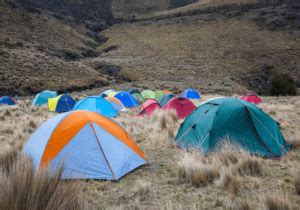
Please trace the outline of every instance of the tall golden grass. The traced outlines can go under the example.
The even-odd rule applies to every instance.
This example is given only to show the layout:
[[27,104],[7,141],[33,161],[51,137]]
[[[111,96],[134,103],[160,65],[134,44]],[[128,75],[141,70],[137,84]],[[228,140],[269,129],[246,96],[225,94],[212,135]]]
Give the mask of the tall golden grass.
[[27,157],[18,153],[15,151],[8,152],[0,157],[0,209],[20,210],[21,209],[27,210],[52,209],[83,209],[87,207],[81,196],[81,185],[75,182],[63,182],[61,179],[62,169],[52,172],[46,170],[38,174],[33,171],[31,160]]

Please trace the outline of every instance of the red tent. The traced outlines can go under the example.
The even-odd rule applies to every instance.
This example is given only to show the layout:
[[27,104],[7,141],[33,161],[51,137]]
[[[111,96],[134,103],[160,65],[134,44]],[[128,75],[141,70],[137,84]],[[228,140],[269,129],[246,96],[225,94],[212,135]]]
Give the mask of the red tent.
[[179,118],[184,118],[188,116],[192,111],[196,109],[196,106],[188,99],[179,97],[175,97],[169,101],[163,108],[164,110],[168,110],[173,109],[176,111],[178,119]]
[[142,103],[141,110],[138,115],[141,116],[148,115],[148,116],[152,115],[152,114],[156,109],[160,109],[161,107],[159,103],[154,99],[150,99],[146,100],[143,104]]
[[262,102],[262,99],[260,98],[255,94],[249,94],[242,96],[241,99],[249,102],[254,104],[258,104]]

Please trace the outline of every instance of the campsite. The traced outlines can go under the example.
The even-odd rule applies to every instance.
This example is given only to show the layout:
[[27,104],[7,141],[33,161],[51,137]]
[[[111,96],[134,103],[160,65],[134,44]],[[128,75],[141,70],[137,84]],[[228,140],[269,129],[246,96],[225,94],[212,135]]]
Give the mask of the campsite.
[[[96,89],[91,91],[72,93],[73,98],[81,99],[74,107],[75,111],[58,113],[50,111],[47,105],[32,105],[32,101],[26,98],[18,100],[16,105],[8,106],[1,106],[1,133],[5,134],[7,140],[1,141],[1,148],[7,147],[11,153],[14,149],[26,151],[33,159],[33,168],[38,171],[42,163],[37,161],[47,162],[47,157],[53,159],[52,167],[57,168],[60,164],[59,160],[63,160],[66,165],[60,179],[79,180],[78,187],[82,192],[80,199],[85,198],[84,205],[90,205],[94,208],[135,208],[162,207],[167,209],[184,208],[198,209],[204,206],[208,208],[263,208],[267,205],[278,205],[271,202],[277,202],[284,207],[296,208],[300,200],[297,194],[297,180],[299,176],[299,133],[300,97],[261,97],[262,102],[257,105],[245,101],[246,105],[257,111],[262,110],[264,117],[268,116],[280,124],[280,129],[286,139],[274,140],[267,136],[261,138],[274,142],[280,140],[287,150],[275,149],[278,145],[267,144],[271,146],[266,151],[264,147],[250,153],[254,139],[245,143],[243,148],[229,142],[230,134],[223,135],[224,145],[206,155],[196,148],[189,151],[176,146],[176,140],[183,132],[185,119],[180,119],[174,109],[164,110],[154,97],[135,107],[118,111],[118,116],[110,115],[101,119],[106,113],[110,114],[112,106],[104,97],[87,95],[100,95],[105,91]],[[187,99],[198,108],[188,117],[189,121],[193,119],[193,115],[198,115],[197,120],[199,132],[205,132],[208,120],[200,121],[199,112],[203,112],[200,108],[225,99],[224,103],[240,103],[239,95],[227,96],[201,94],[198,99]],[[60,130],[64,130],[63,134],[68,138],[73,135],[65,132],[74,132],[78,133],[63,150],[51,158],[53,152],[45,150],[48,155],[43,155],[43,141],[54,141],[62,134]],[[233,132],[249,130],[243,126],[252,127],[246,123],[241,123],[248,118],[240,114],[241,119],[232,122],[227,121],[225,126],[241,126]],[[94,150],[100,146],[84,143],[81,139],[98,139],[103,143],[100,151]],[[117,141],[113,136],[132,139],[122,140],[135,148],[127,155],[129,151]],[[109,136],[113,137],[115,148],[103,142]],[[264,135],[270,135],[262,128],[254,129]],[[101,152],[107,157],[107,166],[104,160],[99,159]],[[92,122],[91,127],[86,127],[83,118]],[[62,159],[68,152],[72,154],[72,159]],[[109,117],[115,121],[114,125],[108,125]],[[278,151],[282,153],[271,155],[270,151]],[[255,134],[242,134],[243,132],[236,135],[252,135],[255,139]],[[28,173],[29,168],[25,168],[23,173]],[[140,116],[144,108],[146,114]],[[107,129],[114,133],[110,134],[106,133]],[[117,169],[118,165],[122,166],[123,170]],[[82,110],[75,108],[79,106],[83,106]],[[226,115],[232,111],[224,110]],[[289,148],[289,144],[293,144],[293,149]],[[125,171],[125,165],[131,166]],[[123,137],[122,132],[129,132]],[[230,108],[237,105],[228,104]],[[254,204],[249,199],[257,201]],[[111,95],[118,95],[111,91]],[[56,133],[51,134],[54,128]],[[103,111],[97,113],[97,109]],[[198,139],[192,136],[192,140]],[[70,129],[71,125],[76,127]]]
[[300,2],[296,0],[90,0],[81,1],[5,0],[0,3],[0,210],[60,210],[65,209],[80,210],[109,209],[116,210],[162,209],[279,210],[300,210]]

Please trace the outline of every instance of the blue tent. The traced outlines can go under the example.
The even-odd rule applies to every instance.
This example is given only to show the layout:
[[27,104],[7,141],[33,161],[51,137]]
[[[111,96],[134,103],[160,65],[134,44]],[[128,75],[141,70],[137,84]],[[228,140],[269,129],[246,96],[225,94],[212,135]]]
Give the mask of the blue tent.
[[99,96],[89,96],[77,102],[73,109],[74,110],[85,110],[89,111],[96,112],[104,116],[109,117],[109,118],[118,116],[118,113],[114,108],[110,102]]
[[197,91],[194,89],[186,89],[186,91],[185,89],[181,95],[181,97],[187,98],[190,99],[200,99],[201,97],[201,96],[198,91]]
[[244,100],[232,98],[217,98],[219,99],[210,100],[200,106],[192,113],[188,116],[180,128],[175,140],[178,146],[182,148],[189,148],[198,149],[205,153],[208,153],[216,150],[225,143],[229,143],[243,148],[253,154],[269,157],[282,157],[290,149],[290,145],[285,140],[276,121],[275,121],[258,107]]
[[119,92],[115,95],[113,96],[118,99],[119,99],[126,108],[135,107],[139,105],[139,104],[132,95],[126,92],[122,91],[120,92]]
[[14,99],[10,98],[12,97],[6,96],[4,96],[0,98],[0,105],[9,105],[7,106],[15,105],[15,103]]
[[60,112],[67,112],[72,110],[76,102],[70,95],[64,94],[65,95],[56,96],[58,97],[48,99],[48,106],[50,111],[62,113]]
[[48,90],[44,90],[46,91],[43,91],[37,94],[32,103],[33,106],[38,106],[43,105],[48,103],[48,99],[50,98],[54,98],[57,97],[57,92]]

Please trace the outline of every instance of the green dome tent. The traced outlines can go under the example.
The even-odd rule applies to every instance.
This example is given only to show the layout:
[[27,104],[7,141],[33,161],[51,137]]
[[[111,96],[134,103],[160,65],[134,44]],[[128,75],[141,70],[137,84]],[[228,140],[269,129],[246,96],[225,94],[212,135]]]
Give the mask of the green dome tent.
[[253,154],[269,157],[283,157],[290,148],[280,131],[278,124],[270,116],[254,105],[248,102],[239,99],[231,98],[218,98],[207,102],[198,107],[195,111],[188,116],[179,130],[175,140],[178,146],[182,148],[192,148],[200,150],[206,154],[217,149],[223,143],[228,142],[241,147]]
[[140,104],[146,101],[145,100],[145,99],[141,94],[137,93],[133,93],[132,95]]
[[156,92],[155,90],[155,99],[158,100],[160,100],[158,99],[164,95],[166,94],[161,90],[157,90]]
[[155,92],[151,90],[145,90],[141,92],[142,96],[146,99],[155,99]]

